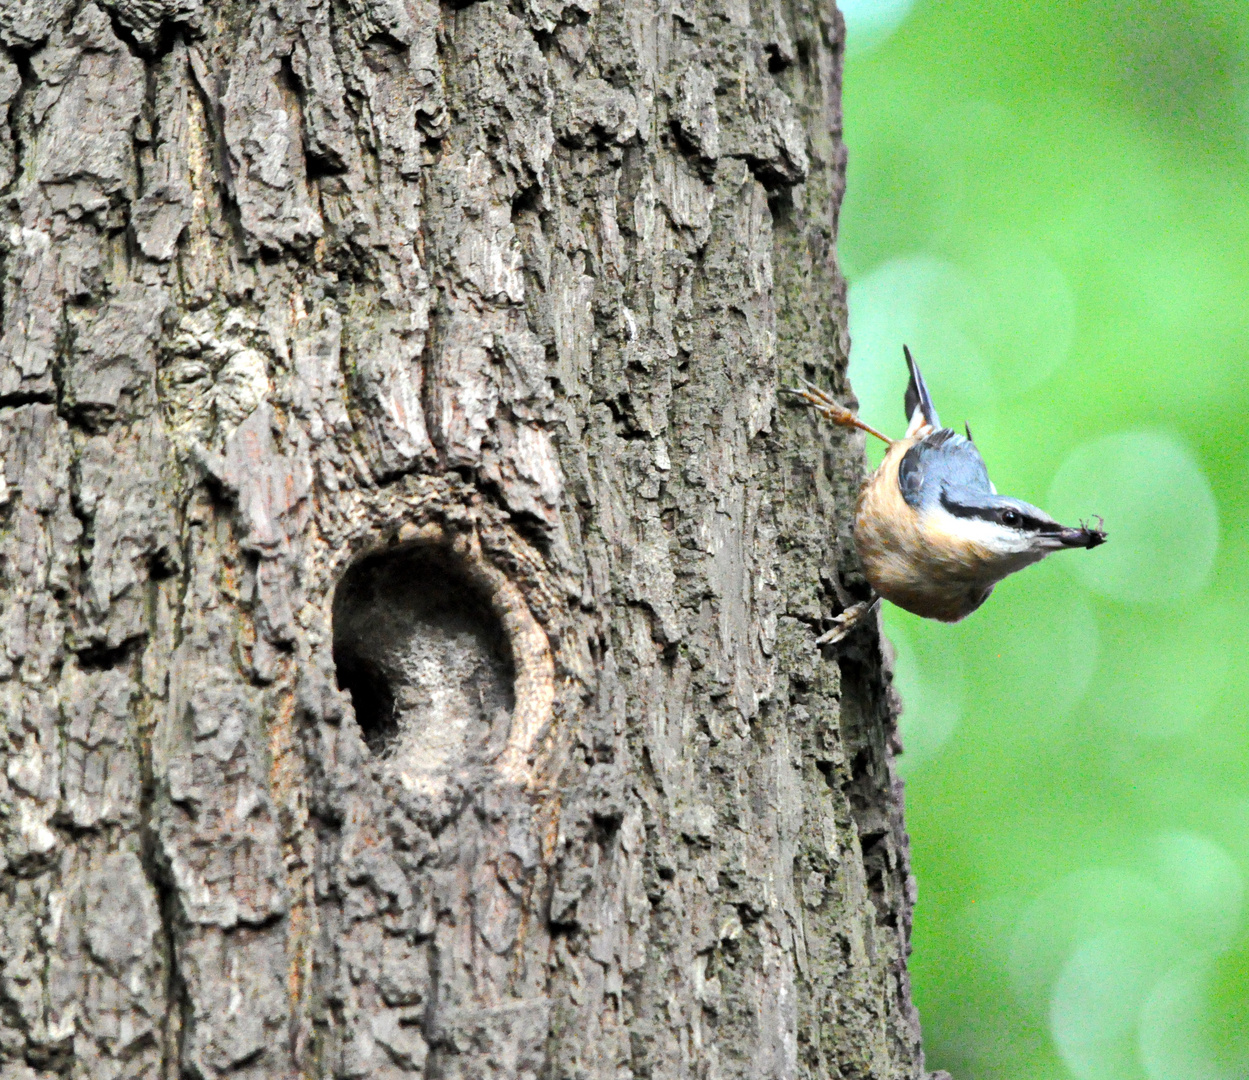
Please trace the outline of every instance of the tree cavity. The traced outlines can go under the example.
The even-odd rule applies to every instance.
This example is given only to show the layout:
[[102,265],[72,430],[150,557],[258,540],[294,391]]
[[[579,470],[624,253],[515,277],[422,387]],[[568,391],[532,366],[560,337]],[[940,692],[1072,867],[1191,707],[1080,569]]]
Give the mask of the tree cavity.
[[508,638],[489,601],[465,581],[462,569],[446,548],[410,543],[362,558],[349,568],[336,589],[333,607],[333,651],[339,688],[350,694],[361,734],[375,758],[384,760],[406,787],[432,794],[442,787],[446,778],[464,767],[497,759],[507,745],[514,702],[514,672]]

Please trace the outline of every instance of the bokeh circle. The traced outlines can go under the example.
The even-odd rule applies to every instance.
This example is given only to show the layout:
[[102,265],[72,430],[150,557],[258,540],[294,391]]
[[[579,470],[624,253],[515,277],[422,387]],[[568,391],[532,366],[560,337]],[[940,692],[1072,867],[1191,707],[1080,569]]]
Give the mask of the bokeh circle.
[[992,407],[994,398],[992,374],[976,340],[976,328],[984,318],[984,299],[972,280],[951,263],[925,254],[889,261],[850,285],[848,301],[852,345],[849,376],[863,416],[888,430],[906,427],[903,399],[908,377],[901,346],[908,345],[920,364],[939,410],[974,408],[981,411]]
[[[1242,1080],[1249,1072],[1249,1033],[1243,1025],[1243,1000],[1220,1000],[1227,969],[1243,966],[1244,956],[1204,955],[1178,964],[1154,986],[1142,1009],[1139,1026],[1139,1055],[1149,1080]],[[1244,992],[1242,975],[1232,989]]]
[[883,43],[903,22],[914,5],[914,0],[842,0],[839,5],[846,25],[847,49],[854,54],[863,53]]
[[1141,603],[1167,602],[1197,593],[1208,584],[1218,546],[1219,528],[1217,505],[1208,480],[1193,454],[1177,438],[1165,432],[1131,431],[1102,436],[1075,449],[1060,466],[1049,491],[1047,508],[1067,525],[1101,514],[1111,540],[1103,547],[1066,563],[1093,591],[1117,600]]
[[898,765],[904,776],[912,775],[921,765],[936,757],[954,733],[962,714],[965,692],[963,667],[957,650],[938,646],[921,652],[915,649],[899,618],[889,618],[887,633],[895,651],[894,684],[904,704],[899,726],[904,751]]

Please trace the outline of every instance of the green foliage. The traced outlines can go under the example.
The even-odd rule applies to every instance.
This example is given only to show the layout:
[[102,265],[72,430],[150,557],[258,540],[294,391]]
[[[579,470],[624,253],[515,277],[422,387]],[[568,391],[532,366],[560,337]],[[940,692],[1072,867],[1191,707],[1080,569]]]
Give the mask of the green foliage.
[[952,628],[887,610],[885,623],[898,644],[909,823],[920,892],[911,965],[932,1068],[949,1068],[958,1080],[1231,1080],[1249,1075],[1244,884],[1249,871],[1249,665],[1249,440],[1244,435],[1249,383],[1249,4],[1208,0],[927,0],[908,13],[900,0],[847,0],[850,46],[844,89],[850,176],[838,250],[851,287],[852,379],[864,419],[894,435],[902,433],[903,341],[917,353],[945,424],[969,422],[998,488],[1070,520],[1102,513],[1111,541],[1098,551],[1062,553],[1004,583],[981,611]]

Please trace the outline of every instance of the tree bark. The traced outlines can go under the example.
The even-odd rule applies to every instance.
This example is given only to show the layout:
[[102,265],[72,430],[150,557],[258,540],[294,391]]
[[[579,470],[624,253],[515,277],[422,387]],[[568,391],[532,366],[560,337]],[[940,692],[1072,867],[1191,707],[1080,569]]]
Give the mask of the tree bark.
[[847,531],[863,446],[776,402],[779,384],[805,374],[845,392],[846,315],[832,248],[844,172],[839,107],[842,25],[831,4],[591,0],[267,0],[1,0],[0,169],[4,309],[0,331],[0,693],[8,730],[0,795],[0,1078],[143,1077],[921,1077],[924,1069],[905,970],[911,896],[887,663],[877,629],[821,655],[813,642],[835,606],[833,579],[859,587]]

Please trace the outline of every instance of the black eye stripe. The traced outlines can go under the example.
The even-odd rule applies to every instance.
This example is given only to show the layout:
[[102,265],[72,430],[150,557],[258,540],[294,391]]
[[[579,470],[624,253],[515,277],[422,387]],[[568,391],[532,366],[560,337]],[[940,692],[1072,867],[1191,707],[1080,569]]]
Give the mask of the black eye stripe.
[[[997,524],[1005,524],[1002,520],[1004,508],[994,507],[969,506],[957,503],[950,499],[947,493],[943,491],[940,500],[943,507],[952,515],[965,518],[975,518]],[[1041,533],[1059,532],[1062,526],[1057,523],[1045,521],[1029,516],[1014,508],[1005,508],[1016,515],[1018,520],[1006,526],[1020,530]]]
[[1043,533],[1059,532],[1063,526],[1055,522],[1049,522],[1025,516],[1023,520],[1025,527],[1032,531]]
[[943,507],[952,515],[965,518],[976,518],[994,523],[998,522],[999,511],[993,508],[963,505],[951,500],[947,493],[943,491],[940,500]]

